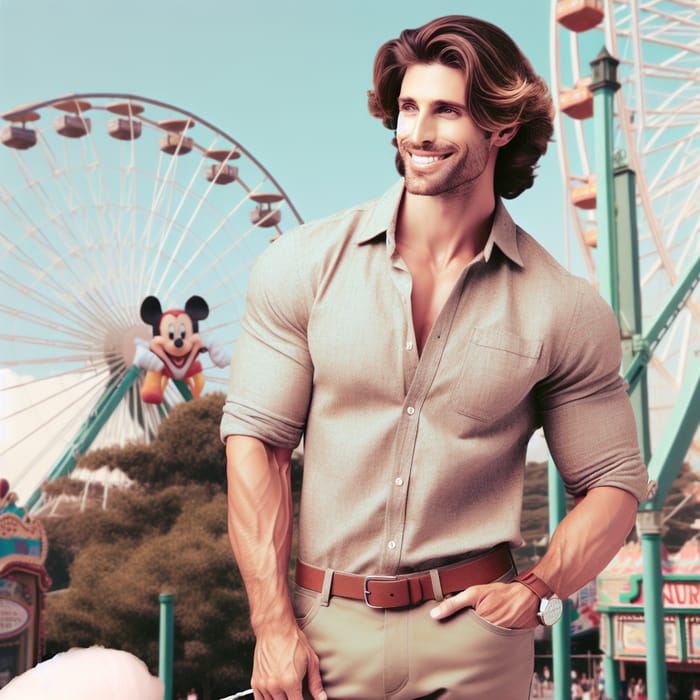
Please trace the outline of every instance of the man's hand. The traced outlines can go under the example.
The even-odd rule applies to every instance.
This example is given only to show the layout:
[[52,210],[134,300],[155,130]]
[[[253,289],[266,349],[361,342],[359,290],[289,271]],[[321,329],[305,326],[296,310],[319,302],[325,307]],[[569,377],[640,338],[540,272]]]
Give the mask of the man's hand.
[[314,700],[326,700],[327,696],[323,689],[319,667],[319,660],[302,631],[298,627],[294,626],[287,630],[276,629],[264,635],[258,634],[254,657],[254,665],[251,683],[256,700],[303,700],[302,689],[303,680],[306,675],[308,688]]
[[495,583],[473,586],[455,595],[445,599],[437,606],[431,610],[431,616],[438,620],[446,618],[463,608],[470,607],[474,609],[476,614],[492,624],[511,629],[532,628],[538,625],[536,614],[540,605],[535,594],[526,587],[518,582],[509,583]]

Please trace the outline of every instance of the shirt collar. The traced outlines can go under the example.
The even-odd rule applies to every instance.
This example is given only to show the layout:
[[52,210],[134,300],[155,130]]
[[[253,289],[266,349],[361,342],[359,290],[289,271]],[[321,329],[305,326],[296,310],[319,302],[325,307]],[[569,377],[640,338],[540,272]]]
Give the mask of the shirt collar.
[[[366,243],[381,235],[386,234],[391,253],[394,247],[394,233],[398,208],[404,191],[403,180],[400,180],[383,195],[376,200],[366,220],[357,232],[357,241],[358,245]],[[492,254],[494,246],[498,247],[507,257],[520,266],[525,266],[518,250],[517,237],[517,227],[499,197],[497,197],[494,218],[491,231],[484,248],[484,258],[487,262]]]
[[494,245],[500,249],[500,251],[519,266],[524,268],[524,263],[519,251],[517,237],[517,227],[507,210],[503,204],[501,198],[497,196],[494,218],[491,231],[484,248],[484,258],[488,262],[492,253]]

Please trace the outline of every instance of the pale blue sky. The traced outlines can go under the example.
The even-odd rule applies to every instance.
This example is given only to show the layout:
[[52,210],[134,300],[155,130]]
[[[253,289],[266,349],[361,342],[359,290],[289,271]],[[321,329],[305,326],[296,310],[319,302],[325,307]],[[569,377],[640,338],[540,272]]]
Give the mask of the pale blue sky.
[[[117,3],[104,0],[0,0],[0,111],[5,112],[18,105],[70,93],[91,92],[124,92],[159,100],[192,112],[220,128],[246,147],[279,181],[305,220],[316,218],[382,193],[395,179],[391,134],[367,113],[365,93],[370,86],[372,61],[378,46],[407,27],[417,26],[436,16],[454,13],[471,14],[496,23],[512,35],[540,73],[549,79],[550,0],[349,0],[270,0],[263,2],[236,0],[123,0]],[[540,176],[534,188],[509,205],[517,220],[564,263],[563,193],[554,143],[541,163]]]

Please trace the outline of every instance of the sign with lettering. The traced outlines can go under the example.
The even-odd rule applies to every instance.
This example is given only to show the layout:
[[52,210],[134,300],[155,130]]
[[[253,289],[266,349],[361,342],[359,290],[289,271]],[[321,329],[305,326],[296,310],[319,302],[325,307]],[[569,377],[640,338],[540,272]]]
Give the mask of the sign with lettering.
[[18,602],[4,598],[0,598],[0,639],[16,635],[20,632],[28,625],[30,618],[30,610]]
[[[635,574],[629,578],[625,586],[621,585],[622,580],[616,577],[598,581],[598,607],[603,610],[621,607],[642,608],[644,604],[644,594],[642,576]],[[678,610],[695,611],[700,609],[700,580],[666,579],[663,584],[662,592],[663,606],[665,610]]]
[[664,608],[700,608],[700,582],[696,581],[666,581],[663,586],[662,593]]

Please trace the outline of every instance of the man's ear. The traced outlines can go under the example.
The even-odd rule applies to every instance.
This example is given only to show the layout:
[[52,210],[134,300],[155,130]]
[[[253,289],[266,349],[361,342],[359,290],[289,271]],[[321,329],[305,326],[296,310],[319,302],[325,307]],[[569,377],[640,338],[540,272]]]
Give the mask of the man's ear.
[[515,124],[515,125],[505,127],[499,131],[494,133],[492,137],[492,142],[494,146],[502,147],[508,144],[516,135],[519,129],[519,125]]

